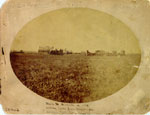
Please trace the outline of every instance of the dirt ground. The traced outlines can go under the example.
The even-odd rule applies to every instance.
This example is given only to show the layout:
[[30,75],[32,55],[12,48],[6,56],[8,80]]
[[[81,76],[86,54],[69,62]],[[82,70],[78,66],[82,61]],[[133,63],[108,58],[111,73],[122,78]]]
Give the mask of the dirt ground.
[[54,55],[30,53],[11,53],[10,58],[13,70],[16,75],[21,82],[27,87],[39,95],[49,99],[61,102],[72,103],[80,103],[93,101],[101,99],[106,97],[114,93],[119,90],[127,84],[134,76],[138,69],[136,66],[139,66],[141,57],[138,55],[114,56],[87,56],[79,54],[61,55]]

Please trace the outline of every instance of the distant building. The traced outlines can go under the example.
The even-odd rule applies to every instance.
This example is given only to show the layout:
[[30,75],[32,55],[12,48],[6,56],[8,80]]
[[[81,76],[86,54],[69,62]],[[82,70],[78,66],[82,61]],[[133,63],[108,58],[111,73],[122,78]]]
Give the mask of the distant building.
[[93,53],[88,50],[87,51],[87,56],[94,56],[96,54],[94,53]]
[[48,46],[42,47],[40,46],[38,50],[39,53],[43,53],[48,54],[54,49],[54,47],[50,47]]
[[44,46],[46,47],[39,47],[38,52],[39,53],[45,54],[58,55],[71,54],[72,54],[72,51],[69,51],[65,49],[59,49],[55,48],[54,50],[54,47]]
[[106,55],[108,56],[112,56],[113,54],[109,52],[107,52]]
[[103,56],[107,54],[106,53],[104,50],[96,50],[95,53],[95,55]]
[[39,53],[49,53],[50,50],[49,46],[42,47],[40,46],[38,50]]
[[59,49],[54,49],[56,50],[51,50],[49,53],[49,54],[54,55],[64,55],[63,49],[57,50]]
[[63,51],[64,54],[72,54],[72,51],[67,51],[69,50],[65,49]]
[[125,50],[123,50],[120,52],[120,56],[125,56],[126,54]]
[[83,51],[79,54],[84,55],[86,56],[87,54],[87,52]]
[[112,51],[112,56],[117,56],[118,55],[117,51]]

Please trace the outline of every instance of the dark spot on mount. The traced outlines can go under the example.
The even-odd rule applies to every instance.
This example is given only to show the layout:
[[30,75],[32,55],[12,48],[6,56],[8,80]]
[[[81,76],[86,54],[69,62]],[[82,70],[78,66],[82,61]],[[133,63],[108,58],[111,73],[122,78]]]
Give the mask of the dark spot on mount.
[[5,55],[3,47],[2,48],[2,55]]

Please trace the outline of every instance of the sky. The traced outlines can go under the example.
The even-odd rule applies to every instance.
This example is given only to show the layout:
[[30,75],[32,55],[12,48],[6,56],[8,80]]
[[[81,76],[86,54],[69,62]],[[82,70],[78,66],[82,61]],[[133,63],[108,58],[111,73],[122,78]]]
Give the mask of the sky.
[[18,50],[29,51],[38,51],[39,46],[48,46],[52,47],[52,46],[59,49],[66,49],[75,52],[79,52],[88,50],[93,52],[96,50],[103,50],[108,51],[110,52],[114,50],[118,52],[125,49],[126,53],[140,53],[140,49],[139,44],[136,37],[129,27],[128,27],[123,23],[119,20],[114,17],[103,12],[86,8],[63,8],[65,9],[61,9],[49,12],[38,17],[34,19],[28,23],[19,31],[14,40],[11,50],[15,50],[20,51]]
[[0,9],[4,3],[5,2],[7,1],[5,0],[0,0]]

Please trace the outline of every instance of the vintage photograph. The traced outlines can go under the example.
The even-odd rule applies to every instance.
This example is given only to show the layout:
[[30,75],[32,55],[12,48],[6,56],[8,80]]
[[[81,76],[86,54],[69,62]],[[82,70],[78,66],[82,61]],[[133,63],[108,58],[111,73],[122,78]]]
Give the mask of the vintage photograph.
[[36,18],[31,21],[25,25],[18,33],[14,39],[11,48],[10,54],[10,58],[11,66],[16,76],[20,81],[24,85],[32,91],[38,95],[48,99],[60,102],[71,103],[81,103],[90,102],[102,99],[115,93],[120,90],[128,84],[132,79],[135,75],[138,70],[140,64],[141,58],[141,52],[139,44],[137,38],[129,27],[121,21],[114,17],[106,13],[92,9],[86,8],[63,8],[57,10],[51,11]]

